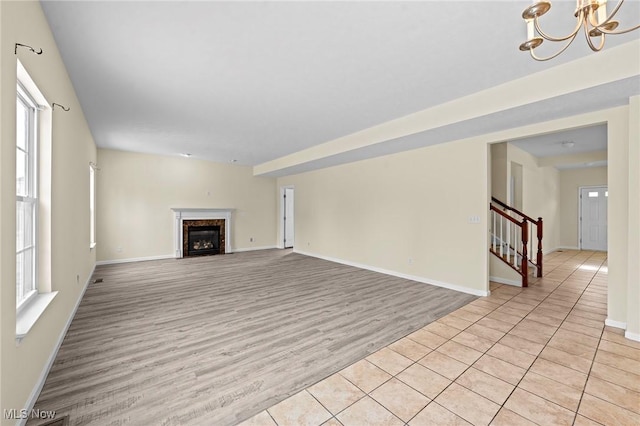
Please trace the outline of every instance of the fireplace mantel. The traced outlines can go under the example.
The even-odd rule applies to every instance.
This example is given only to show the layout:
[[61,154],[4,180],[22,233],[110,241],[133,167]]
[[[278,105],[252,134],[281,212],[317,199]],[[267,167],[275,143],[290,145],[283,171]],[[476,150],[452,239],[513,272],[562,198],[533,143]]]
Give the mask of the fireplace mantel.
[[218,219],[225,220],[225,253],[232,253],[231,242],[231,222],[233,209],[219,209],[197,208],[171,208],[174,214],[174,253],[176,258],[183,258],[183,220],[195,220]]

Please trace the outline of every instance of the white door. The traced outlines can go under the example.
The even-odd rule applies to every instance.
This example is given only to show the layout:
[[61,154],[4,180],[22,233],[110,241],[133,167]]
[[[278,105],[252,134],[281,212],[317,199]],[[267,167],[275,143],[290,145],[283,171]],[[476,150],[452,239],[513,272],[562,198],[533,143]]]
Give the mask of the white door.
[[293,188],[285,188],[284,195],[284,248],[290,248],[294,246],[294,192]]
[[607,208],[608,192],[607,187],[585,187],[580,189],[580,247],[584,250],[590,250],[607,251]]

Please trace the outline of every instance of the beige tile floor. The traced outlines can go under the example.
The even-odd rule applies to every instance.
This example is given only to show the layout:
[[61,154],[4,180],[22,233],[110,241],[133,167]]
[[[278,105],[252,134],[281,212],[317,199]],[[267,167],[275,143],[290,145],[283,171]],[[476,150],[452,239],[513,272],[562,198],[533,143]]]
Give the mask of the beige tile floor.
[[491,296],[481,298],[440,319],[249,419],[241,425],[346,425],[524,425],[640,425],[640,343],[623,338],[623,330],[604,326],[607,306],[607,270],[605,253],[565,251],[553,253],[545,257],[545,277],[534,280],[527,289],[491,283]]

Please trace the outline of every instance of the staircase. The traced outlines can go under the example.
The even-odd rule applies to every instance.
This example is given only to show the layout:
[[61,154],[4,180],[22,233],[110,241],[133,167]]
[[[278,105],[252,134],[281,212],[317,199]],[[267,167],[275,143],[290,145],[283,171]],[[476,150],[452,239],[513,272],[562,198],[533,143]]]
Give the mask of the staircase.
[[[543,265],[542,245],[543,229],[543,221],[541,217],[536,220],[514,208],[493,197],[490,204],[490,214],[489,221],[491,238],[489,251],[496,256],[517,272],[522,278],[522,287],[527,287],[530,271],[534,276],[542,277]],[[534,243],[537,239],[535,259],[533,259]]]

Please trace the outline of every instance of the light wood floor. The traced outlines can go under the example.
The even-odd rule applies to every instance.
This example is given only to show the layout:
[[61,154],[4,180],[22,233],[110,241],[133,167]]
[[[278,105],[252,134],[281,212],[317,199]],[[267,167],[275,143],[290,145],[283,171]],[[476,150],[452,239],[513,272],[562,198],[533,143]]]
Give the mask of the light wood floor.
[[69,415],[70,425],[221,425],[238,423],[426,325],[473,300],[474,296],[295,254],[286,249],[208,257],[99,266],[93,278],[103,278],[104,282],[89,285],[35,407],[42,410],[56,410],[58,416]]

